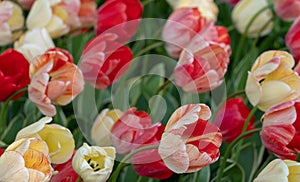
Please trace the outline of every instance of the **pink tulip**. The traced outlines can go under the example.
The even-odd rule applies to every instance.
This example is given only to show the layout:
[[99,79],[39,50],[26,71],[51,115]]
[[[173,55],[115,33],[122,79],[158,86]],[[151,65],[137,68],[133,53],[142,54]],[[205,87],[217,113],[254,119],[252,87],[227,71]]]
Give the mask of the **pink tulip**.
[[231,6],[235,6],[240,0],[222,0],[225,2],[230,3]]
[[127,47],[116,41],[117,35],[109,33],[105,33],[107,34],[102,34],[98,36],[88,43],[83,51],[81,59],[80,68],[83,72],[84,78],[90,84],[99,89],[105,89],[119,79],[128,69],[130,63],[132,59],[132,55],[131,50]]
[[300,16],[300,0],[275,0],[273,1],[276,14],[282,19],[288,21],[292,21],[296,19],[296,18]]
[[284,159],[297,160],[297,155],[295,154],[300,152],[300,146],[299,142],[300,138],[300,101],[298,98],[297,100],[289,101],[276,105],[268,110],[267,110],[262,119],[263,123],[262,130],[260,134],[263,145],[270,151],[280,158]]
[[205,42],[191,53],[185,50],[181,53],[179,60],[176,67],[174,71],[175,79],[177,85],[182,87],[186,92],[201,93],[210,91],[219,86],[223,81],[223,77],[227,70],[227,67],[229,63],[229,55],[226,49],[219,44],[211,42]]
[[31,64],[30,71],[32,81],[29,86],[28,91],[29,97],[32,102],[34,102],[43,114],[49,116],[53,116],[56,114],[56,110],[54,104],[61,105],[65,105],[71,102],[83,89],[84,84],[83,77],[81,72],[73,62],[72,56],[66,51],[58,48],[49,49],[46,53],[36,57]]
[[300,61],[300,16],[293,24],[290,28],[288,32],[287,33],[285,38],[287,47],[289,48],[292,53],[294,57],[296,62]]
[[211,41],[220,44],[230,53],[230,48],[229,46],[230,42],[230,38],[227,31],[225,27],[215,26],[213,22],[207,21],[207,18],[203,17],[197,8],[181,8],[174,11],[170,16],[163,30],[162,36],[164,41],[166,42],[166,49],[169,55],[175,58],[179,57],[182,50],[185,49],[189,50],[193,49],[195,43],[201,43],[207,41]]
[[167,167],[176,173],[189,173],[198,171],[206,166],[211,164],[217,161],[220,155],[219,148],[222,142],[222,136],[219,129],[213,124],[206,121],[210,118],[211,114],[209,107],[203,104],[188,104],[190,105],[185,105],[177,109],[172,115],[167,124],[159,146],[158,151],[164,162]]

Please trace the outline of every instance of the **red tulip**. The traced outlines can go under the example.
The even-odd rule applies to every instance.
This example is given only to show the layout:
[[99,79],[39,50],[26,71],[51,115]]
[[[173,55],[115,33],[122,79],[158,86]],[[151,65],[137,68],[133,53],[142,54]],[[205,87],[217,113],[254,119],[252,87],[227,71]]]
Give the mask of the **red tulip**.
[[217,161],[220,154],[219,148],[222,142],[222,136],[219,129],[213,124],[206,121],[210,118],[211,114],[209,107],[203,104],[188,104],[190,105],[185,105],[177,109],[172,115],[167,124],[160,143],[159,146],[158,151],[167,167],[176,173],[188,173],[195,172]]
[[300,16],[293,24],[290,28],[288,32],[287,33],[285,38],[287,47],[290,49],[297,63],[300,59]]
[[[249,115],[250,111],[244,103],[242,98],[233,98],[226,101],[228,102],[225,103],[217,114],[215,124],[220,128],[224,141],[228,142],[232,142],[235,139],[241,134],[245,121]],[[252,117],[247,128],[247,131],[253,129],[254,129],[254,117]]]
[[300,0],[275,0],[273,1],[276,14],[282,19],[288,21],[292,21],[296,19],[296,18],[300,16]]
[[102,34],[97,37],[87,44],[82,54],[80,66],[79,66],[83,73],[85,80],[89,83],[95,87],[99,89],[105,89],[116,81],[126,72],[129,67],[130,62],[132,59],[132,53],[130,49],[116,41],[117,35],[109,33],[105,33],[107,34]]
[[0,150],[0,156],[4,153],[1,147]]
[[72,160],[75,153],[75,151],[74,150],[73,156],[66,162],[62,164],[59,164],[53,165],[53,170],[57,172],[57,174],[55,173],[52,177],[50,181],[51,182],[76,182],[79,177],[79,176],[74,170],[72,166]]
[[223,1],[231,4],[231,6],[235,6],[240,0],[223,0]]
[[265,147],[274,154],[282,159],[287,159],[294,160],[298,159],[296,153],[300,153],[300,142],[299,144],[300,136],[300,100],[298,99],[296,100],[290,101],[279,104],[267,110],[263,117],[263,123],[262,130],[260,133],[262,142]]
[[118,35],[118,41],[123,42],[127,42],[134,35],[137,30],[139,22],[143,11],[143,7],[139,0],[109,0],[104,3],[98,10],[98,19],[96,27],[96,34],[98,35],[104,32],[114,33]]
[[[211,41],[219,44],[223,46],[230,54],[230,38],[227,31],[225,27],[217,26],[214,25],[214,22],[209,22],[206,18],[202,16],[198,9],[199,8],[181,8],[174,11],[169,17],[167,22],[164,27],[162,35],[163,39],[166,43],[166,49],[169,55],[175,58],[179,57],[182,50],[185,49],[189,50],[195,48],[200,44],[206,41]],[[197,45],[194,44],[197,43]]]
[[132,108],[128,110],[127,110],[113,126],[111,130],[111,137],[113,145],[117,148],[116,149],[119,154],[124,154],[128,153],[132,150],[137,148],[141,146],[151,139],[154,136],[160,125],[159,123],[152,125],[150,116],[145,112],[141,111],[136,111],[136,108]]
[[[170,177],[173,173],[170,169],[166,166],[158,153],[158,149],[154,149],[150,150],[146,150],[138,153],[133,156],[132,159],[133,167],[137,173],[141,176],[145,176],[161,180],[161,179],[165,179]],[[144,146],[151,145],[158,145],[165,127],[163,126],[159,126],[158,128],[157,126],[157,131],[155,132],[148,130],[149,131],[153,133],[155,134],[147,140],[144,144]],[[149,136],[150,135],[145,135],[146,131],[142,137],[143,141],[145,138],[145,136]],[[136,142],[139,142],[139,139],[137,139]]]
[[223,77],[227,70],[227,67],[229,63],[229,56],[228,51],[224,47],[219,44],[205,42],[201,45],[193,47],[198,47],[192,53],[186,50],[182,51],[178,62],[175,68],[174,72],[175,80],[177,85],[183,87],[183,91],[184,90],[188,92],[199,93],[210,91],[219,86],[223,81]]
[[[22,54],[12,49],[8,49],[0,55],[0,83],[1,87],[0,98],[0,102],[6,101],[7,98],[17,91],[25,87],[29,84],[30,80],[29,75],[29,64],[28,62]],[[16,99],[22,96],[24,94],[20,94],[16,96],[12,99]]]

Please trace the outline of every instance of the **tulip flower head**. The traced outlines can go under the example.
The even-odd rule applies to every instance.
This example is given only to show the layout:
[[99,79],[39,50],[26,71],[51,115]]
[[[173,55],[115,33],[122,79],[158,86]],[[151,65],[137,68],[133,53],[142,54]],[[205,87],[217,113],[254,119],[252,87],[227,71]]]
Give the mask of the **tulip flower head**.
[[102,34],[98,36],[88,43],[84,49],[81,57],[79,66],[83,73],[85,80],[96,88],[99,89],[104,89],[106,88],[115,82],[128,70],[130,63],[132,59],[132,54],[131,50],[127,47],[116,41],[117,37],[117,34],[105,33],[107,34]]
[[286,21],[292,21],[299,17],[300,15],[300,0],[273,0],[274,6],[275,11],[278,16],[282,19]]
[[288,101],[274,106],[268,110],[267,110],[262,119],[263,123],[262,130],[260,134],[263,145],[270,151],[280,158],[285,159],[296,160],[297,158],[296,153],[300,153],[300,146],[299,142],[300,136],[300,99],[295,99],[297,100]]
[[292,56],[288,53],[283,51],[268,51],[261,54],[257,59],[252,67],[250,72],[248,72],[248,76],[246,84],[246,94],[250,102],[254,106],[258,106],[258,108],[264,111],[273,106],[281,102],[292,100],[300,96],[300,79],[298,75],[292,68],[294,65],[294,60]]
[[84,181],[89,182],[93,182],[95,181],[100,182],[104,182],[108,179],[113,168],[115,156],[115,148],[113,147],[109,147],[89,146],[85,143],[84,142],[83,146],[78,149],[73,158],[72,165],[74,169],[81,177]]
[[83,76],[80,70],[73,62],[72,56],[66,51],[58,48],[54,48],[47,51],[43,54],[36,57],[31,64],[30,68],[31,82],[28,89],[29,99],[36,104],[36,105],[44,115],[49,116],[54,116],[56,112],[55,106],[52,104],[63,105],[67,105],[83,90],[84,84]]
[[268,181],[277,182],[297,182],[299,181],[300,173],[300,163],[294,161],[288,160],[284,160],[276,159],[272,161],[260,172],[260,173],[254,180],[254,182],[270,182]]
[[11,1],[1,1],[0,4],[0,46],[6,45],[11,43],[17,39],[21,34],[24,23],[24,19],[23,12],[20,6],[15,3]]
[[99,7],[98,12],[98,18],[96,28],[96,35],[99,35],[103,33],[112,33],[118,35],[117,39],[120,43],[124,43],[130,40],[130,38],[134,35],[138,28],[139,23],[139,19],[141,18],[143,10],[143,6],[139,0],[110,0],[105,2],[102,6]]
[[175,10],[181,8],[186,8],[197,7],[197,8],[199,11],[207,20],[212,21],[216,21],[217,17],[219,11],[217,6],[214,2],[213,0],[167,0],[167,1]]
[[198,171],[208,165],[213,163],[218,160],[220,154],[219,149],[222,142],[222,136],[219,129],[214,124],[207,122],[211,115],[209,107],[203,104],[188,104],[190,105],[185,105],[179,108],[173,113],[168,122],[159,145],[158,152],[167,167],[176,173],[189,173]]
[[48,49],[56,47],[55,46],[49,34],[45,28],[40,29],[38,27],[37,29],[33,29],[27,32],[21,36],[19,40],[14,43],[14,49],[15,49],[23,54],[26,59],[30,62],[32,62],[36,56],[43,54],[48,50]]
[[27,138],[34,137],[39,138],[45,141],[48,146],[49,150],[49,154],[51,159],[51,162],[55,164],[60,164],[65,162],[71,158],[73,152],[75,147],[75,143],[73,137],[73,136],[69,129],[66,128],[57,124],[47,124],[51,122],[52,118],[48,117],[44,117],[38,121],[26,127],[19,131],[16,137],[16,140],[23,138]]
[[10,145],[8,147],[4,153],[0,158],[0,181],[25,181],[23,182],[32,181],[49,181],[51,177],[53,170],[51,166],[51,162],[48,155],[48,149],[47,144],[43,141],[39,139],[35,138],[24,138],[14,142]]
[[[225,105],[222,106],[222,107],[217,114],[215,124],[220,128],[224,141],[229,142],[231,142],[238,137],[241,133],[245,122],[247,118],[250,113],[250,111],[244,103],[242,98],[238,97],[240,98],[232,98],[226,101]],[[247,128],[247,131],[254,129],[254,117],[252,117]]]
[[91,136],[92,140],[94,141],[97,146],[108,146],[112,145],[111,136],[111,130],[115,122],[121,117],[123,113],[120,110],[116,109],[112,110],[106,109],[104,109],[97,117],[92,127]]
[[[1,89],[0,98],[0,102],[3,102],[7,100],[11,95],[27,86],[28,85],[30,81],[29,74],[29,64],[28,62],[22,54],[12,49],[7,49],[7,50],[3,52],[0,56],[0,81]],[[12,99],[16,99],[22,96],[24,94],[19,94]]]
[[296,62],[299,62],[300,60],[300,26],[300,17],[297,19],[296,19],[292,25],[287,33],[285,38],[287,46],[292,53],[294,57]]
[[[267,0],[241,0],[234,8],[232,12],[232,19],[234,23],[235,26],[240,33],[246,33],[250,37],[255,37],[262,36],[266,35],[270,33],[272,29],[274,24],[272,21],[273,15],[270,9],[266,9],[258,15],[256,14],[259,13],[263,8],[267,8],[268,4]],[[257,16],[253,22],[251,24],[247,32],[246,31],[247,28],[252,19],[252,18],[257,15]]]

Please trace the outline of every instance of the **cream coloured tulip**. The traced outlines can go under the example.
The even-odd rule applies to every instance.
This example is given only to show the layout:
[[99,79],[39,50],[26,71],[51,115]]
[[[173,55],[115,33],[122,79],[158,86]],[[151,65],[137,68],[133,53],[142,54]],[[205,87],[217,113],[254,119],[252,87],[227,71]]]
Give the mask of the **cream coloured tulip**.
[[120,110],[116,109],[112,110],[106,109],[104,109],[97,117],[93,125],[91,132],[91,137],[97,146],[107,146],[112,145],[112,142],[110,137],[111,131],[111,129],[114,123],[120,118],[123,113]]
[[38,121],[26,127],[19,131],[16,137],[16,139],[25,138],[35,137],[39,138],[43,140],[47,143],[49,149],[49,153],[51,160],[52,163],[56,164],[60,164],[65,162],[71,158],[75,145],[72,133],[71,134],[70,130],[57,124],[47,124],[52,121],[52,117],[44,117]]
[[83,146],[78,149],[73,158],[72,163],[73,168],[81,177],[85,182],[93,182],[95,181],[100,182],[104,182],[108,179],[113,168],[116,152],[114,147],[105,147],[93,146],[89,146],[85,143],[84,142]]
[[175,9],[186,7],[197,7],[201,14],[203,16],[208,20],[212,21],[216,21],[218,14],[219,11],[217,6],[214,2],[213,0],[167,0],[168,3]]
[[43,141],[39,139],[35,138],[24,138],[14,142],[10,145],[8,147],[4,153],[0,158],[0,182],[8,182],[12,181],[21,182],[37,181],[41,182],[45,181],[49,181],[51,177],[53,169],[52,169],[48,154],[48,149],[47,144]]
[[284,160],[276,159],[272,161],[271,161],[261,172],[254,180],[254,182],[271,182],[269,181],[276,182],[298,182],[300,177],[300,163],[298,162],[293,161],[289,160]]
[[284,51],[267,51],[260,55],[255,62],[251,70],[248,74],[245,91],[248,98],[250,102],[253,106],[258,106],[258,108],[264,111],[273,106],[281,102],[292,100],[300,96],[300,78],[296,72],[291,69],[294,65],[294,60],[292,56],[288,53]]
[[23,13],[21,7],[11,1],[3,1],[1,2],[0,3],[0,46],[9,44],[13,42],[15,40],[21,35],[23,26],[24,24],[24,18]]
[[19,40],[14,43],[14,49],[15,49],[23,54],[26,59],[30,62],[38,55],[45,53],[45,51],[51,48],[55,47],[55,46],[48,32],[45,28],[37,28],[30,30],[23,34]]
[[261,12],[260,13],[251,24],[247,32],[247,36],[251,37],[255,37],[267,35],[269,33],[270,33],[273,27],[273,23],[272,21],[273,15],[270,9],[268,8],[262,11],[262,9],[267,8],[268,4],[267,0],[241,0],[234,8],[232,12],[232,19],[235,26],[237,30],[241,33],[245,33],[246,30],[248,25],[251,21],[254,16],[259,12]]

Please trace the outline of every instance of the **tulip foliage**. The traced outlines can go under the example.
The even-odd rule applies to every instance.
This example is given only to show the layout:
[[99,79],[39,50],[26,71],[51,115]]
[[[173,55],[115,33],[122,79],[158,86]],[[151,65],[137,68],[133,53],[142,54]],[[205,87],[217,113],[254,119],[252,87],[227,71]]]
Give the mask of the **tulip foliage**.
[[125,181],[206,182],[299,182],[300,175],[300,0],[108,0],[0,0],[0,182],[79,182],[121,182]]

